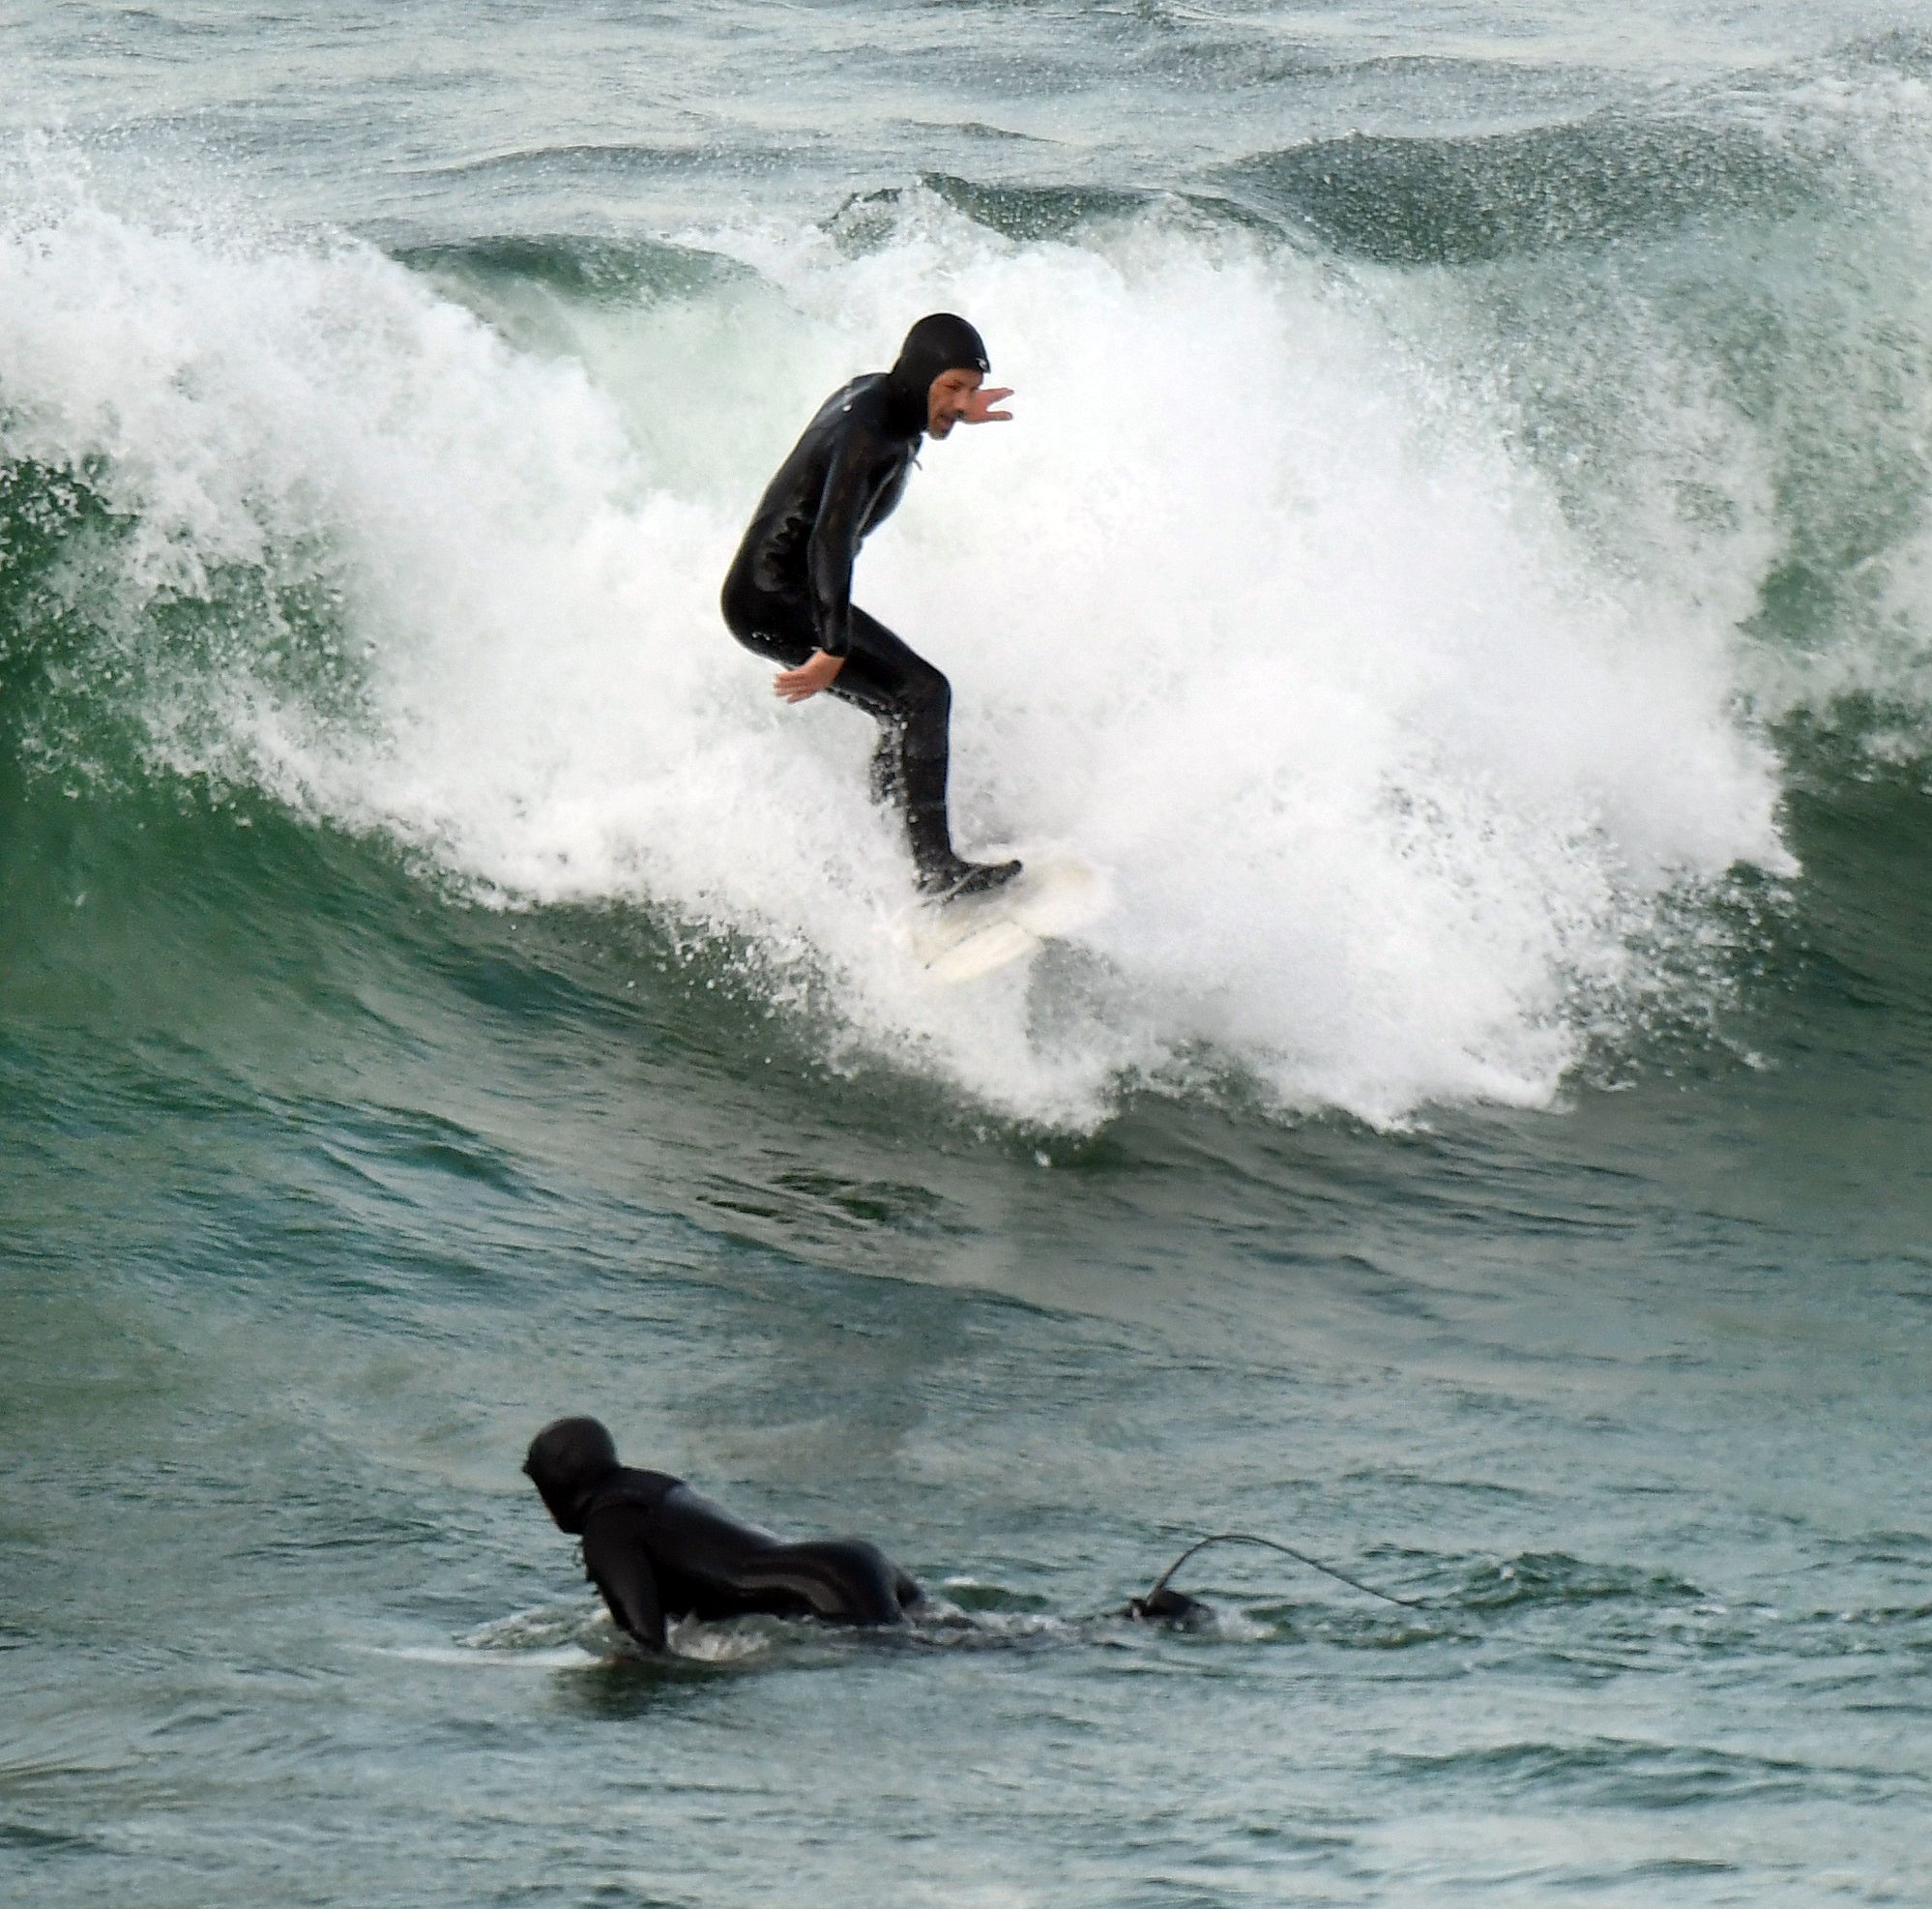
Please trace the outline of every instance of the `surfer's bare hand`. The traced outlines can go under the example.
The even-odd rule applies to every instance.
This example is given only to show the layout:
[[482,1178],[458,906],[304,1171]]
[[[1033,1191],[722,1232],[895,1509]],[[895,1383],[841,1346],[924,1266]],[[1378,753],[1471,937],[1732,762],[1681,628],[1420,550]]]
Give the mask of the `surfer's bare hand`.
[[967,395],[966,407],[960,415],[959,421],[969,425],[1000,421],[1010,421],[1012,414],[1009,411],[990,408],[1013,395],[1012,388],[981,388]]
[[775,679],[775,692],[788,703],[802,702],[830,686],[840,672],[844,659],[817,650],[801,666],[778,673]]

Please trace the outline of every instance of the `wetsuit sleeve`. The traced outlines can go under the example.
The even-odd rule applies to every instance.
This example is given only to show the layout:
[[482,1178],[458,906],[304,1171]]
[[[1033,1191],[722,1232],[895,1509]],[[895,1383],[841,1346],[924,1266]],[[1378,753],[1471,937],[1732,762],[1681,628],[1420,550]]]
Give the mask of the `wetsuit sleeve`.
[[587,1575],[595,1582],[616,1623],[648,1649],[661,1653],[666,1647],[665,1618],[645,1535],[648,1515],[638,1507],[619,1504],[594,1513],[584,1525],[583,1553]]
[[878,447],[869,432],[856,426],[845,433],[831,462],[809,538],[807,557],[817,646],[828,655],[842,657],[849,653],[851,576],[859,545],[872,518],[878,485]]

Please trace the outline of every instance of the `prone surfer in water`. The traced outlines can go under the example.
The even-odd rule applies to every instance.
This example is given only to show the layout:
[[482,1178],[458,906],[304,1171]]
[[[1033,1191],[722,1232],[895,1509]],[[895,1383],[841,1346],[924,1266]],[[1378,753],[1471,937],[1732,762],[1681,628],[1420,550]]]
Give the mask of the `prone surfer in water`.
[[559,1529],[581,1538],[585,1568],[617,1624],[650,1651],[665,1650],[667,1619],[684,1616],[716,1619],[753,1613],[819,1618],[862,1626],[896,1625],[922,1595],[917,1583],[871,1543],[854,1538],[791,1543],[735,1518],[674,1477],[621,1465],[609,1431],[596,1418],[572,1417],[552,1422],[532,1440],[524,1467]]
[[[622,1466],[608,1430],[593,1417],[569,1417],[549,1424],[532,1440],[524,1465],[558,1528],[581,1539],[585,1569],[617,1624],[650,1651],[665,1650],[667,1620],[684,1615],[715,1620],[752,1613],[818,1618],[864,1627],[891,1627],[930,1609],[917,1582],[866,1540],[837,1539],[791,1543],[735,1518],[672,1476]],[[1275,1550],[1390,1604],[1427,1611],[1430,1601],[1391,1594],[1278,1540],[1244,1532],[1222,1532],[1194,1541],[1120,1617],[1184,1630],[1199,1630],[1214,1623],[1214,1607],[1173,1586],[1174,1576],[1196,1555],[1212,1546],[1238,1543]]]
[[981,388],[990,364],[975,327],[951,313],[935,313],[914,324],[891,371],[858,376],[827,399],[768,486],[740,545],[720,595],[724,621],[743,645],[786,666],[776,678],[776,692],[792,704],[825,690],[873,716],[883,730],[870,768],[874,800],[895,802],[903,814],[922,894],[939,900],[993,889],[1021,872],[1019,861],[976,865],[953,852],[947,812],[951,689],[945,676],[851,600],[852,570],[863,540],[896,508],[923,435],[944,439],[957,423],[1008,421],[1010,413],[992,408],[1011,391]]

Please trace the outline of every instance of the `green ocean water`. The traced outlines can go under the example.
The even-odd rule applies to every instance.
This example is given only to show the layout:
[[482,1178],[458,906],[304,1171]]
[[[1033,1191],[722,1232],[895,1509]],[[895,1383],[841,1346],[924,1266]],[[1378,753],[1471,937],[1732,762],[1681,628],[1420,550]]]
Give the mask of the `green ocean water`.
[[[1932,1533],[1923,1483],[1932,1293],[1932,789],[1928,727],[1932,41],[1908,12],[1109,6],[750,6],[734,3],[280,14],[220,5],[12,9],[0,143],[0,1896],[24,1903],[1275,1904],[1921,1902],[1931,1894]],[[865,725],[837,708],[781,712],[716,620],[715,588],[750,502],[816,401],[935,306],[980,322],[1017,421],[929,449],[857,593],[953,678],[956,812],[967,842],[1064,843],[1107,872],[1113,907],[1079,937],[972,989],[936,989],[905,954],[900,850],[864,800]],[[780,1531],[865,1531],[939,1593],[949,1615],[886,1640],[791,1623],[684,1627],[668,1663],[628,1658],[516,1468],[531,1432],[566,1410]],[[1119,1612],[1192,1537],[1265,1532],[1428,1607],[1397,1609],[1265,1552],[1211,1551],[1182,1579],[1216,1607],[1206,1630],[1150,1631]]]

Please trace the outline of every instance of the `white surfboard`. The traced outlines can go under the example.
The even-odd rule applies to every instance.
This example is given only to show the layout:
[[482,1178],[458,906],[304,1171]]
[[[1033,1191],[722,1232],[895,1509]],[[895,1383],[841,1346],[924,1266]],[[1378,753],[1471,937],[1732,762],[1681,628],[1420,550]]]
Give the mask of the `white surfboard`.
[[[1103,915],[1110,899],[1104,877],[1087,865],[1060,851],[1016,849],[1026,865],[1019,876],[985,895],[964,896],[949,902],[919,905],[905,924],[905,940],[911,954],[931,980],[954,985],[996,971],[1034,954],[1048,940],[1068,934]],[[1004,851],[988,851],[985,859],[998,859]]]

